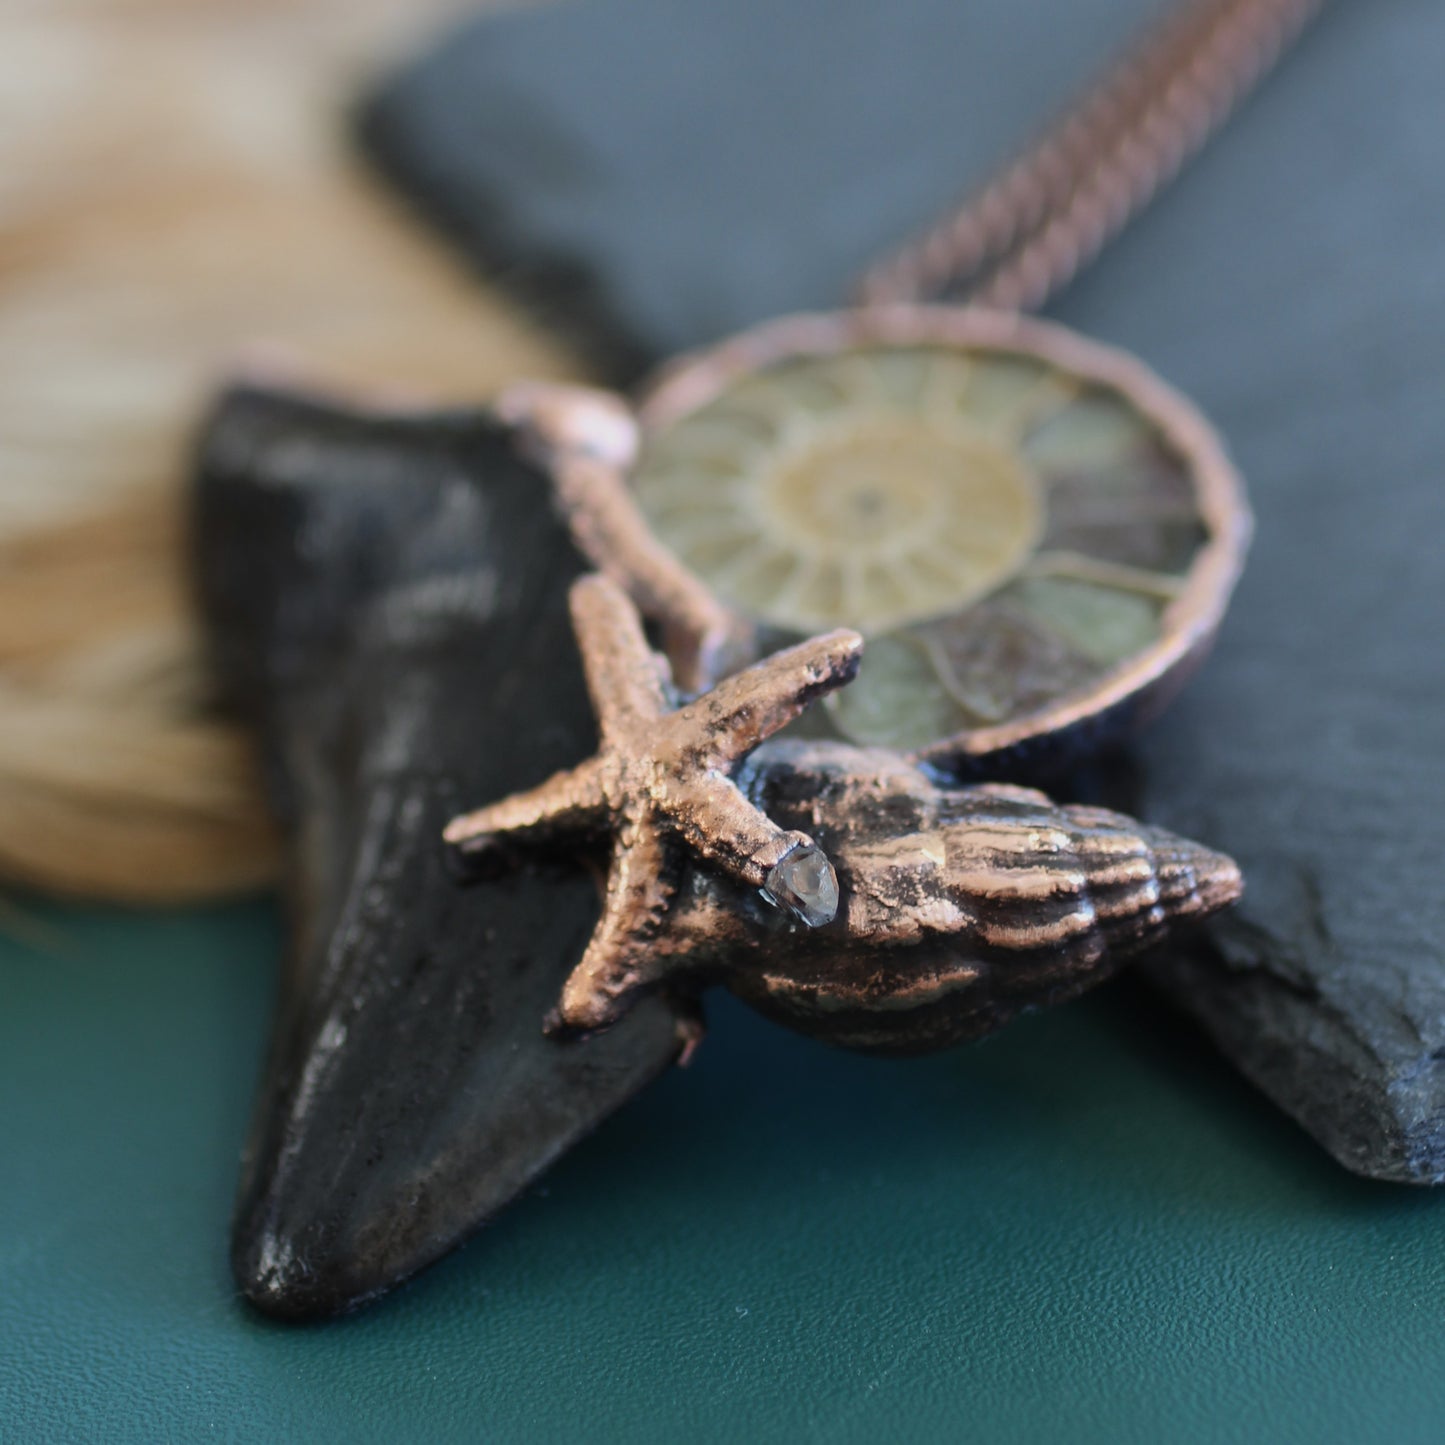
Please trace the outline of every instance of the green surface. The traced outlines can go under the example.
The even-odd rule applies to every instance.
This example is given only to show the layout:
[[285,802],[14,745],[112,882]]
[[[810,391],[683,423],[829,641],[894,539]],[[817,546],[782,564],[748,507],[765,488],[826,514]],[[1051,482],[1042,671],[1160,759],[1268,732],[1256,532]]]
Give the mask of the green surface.
[[262,1039],[278,933],[271,910],[259,905],[177,916],[47,913],[44,945],[0,942],[0,1440],[436,1441],[797,1439],[1169,1442],[1439,1441],[1445,1416],[1445,1198],[1348,1179],[1147,1002],[1123,992],[1028,1021],[989,1045],[910,1065],[857,1059],[794,1039],[724,1003],[695,1067],[669,1077],[555,1171],[548,1186],[419,1282],[359,1318],[318,1327],[277,1326],[247,1312],[226,1278],[224,1238],[238,1150]]

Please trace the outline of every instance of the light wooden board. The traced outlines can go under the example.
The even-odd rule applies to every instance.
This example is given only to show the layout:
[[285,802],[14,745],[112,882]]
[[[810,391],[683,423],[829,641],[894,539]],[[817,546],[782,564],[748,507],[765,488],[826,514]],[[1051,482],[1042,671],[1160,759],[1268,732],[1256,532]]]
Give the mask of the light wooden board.
[[239,366],[295,372],[327,385],[404,397],[480,400],[506,377],[570,375],[576,365],[456,261],[361,169],[345,137],[347,105],[365,76],[433,33],[455,7],[449,0],[109,0],[53,5],[11,0],[0,8],[0,877],[73,893],[157,901],[235,890],[269,877],[273,852],[243,740],[206,716],[197,640],[186,599],[179,508],[189,438],[214,389]]

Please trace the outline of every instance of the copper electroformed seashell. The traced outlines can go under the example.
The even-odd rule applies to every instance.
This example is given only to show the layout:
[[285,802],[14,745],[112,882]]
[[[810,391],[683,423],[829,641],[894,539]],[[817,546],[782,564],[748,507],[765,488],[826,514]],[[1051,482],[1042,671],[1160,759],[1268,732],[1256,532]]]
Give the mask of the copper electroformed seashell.
[[1193,406],[1134,359],[1050,324],[1014,315],[938,306],[784,318],[671,367],[640,402],[644,444],[631,480],[636,501],[653,534],[726,606],[758,626],[768,647],[835,625],[854,627],[869,639],[860,679],[828,703],[832,733],[856,743],[891,746],[958,774],[976,775],[1043,746],[1144,722],[1164,704],[1212,639],[1242,565],[1251,523],[1242,485],[1213,430]]
[[1243,883],[1233,860],[1205,846],[1099,807],[1057,804],[1037,790],[1000,784],[946,786],[890,751],[833,742],[779,741],[761,748],[740,782],[746,794],[782,827],[807,827],[836,868],[842,906],[832,927],[808,930],[770,910],[721,899],[722,886],[697,885],[675,919],[676,937],[705,971],[708,958],[726,959],[726,986],[762,1012],[803,1033],[852,1049],[885,1054],[915,1054],[983,1037],[1024,1011],[1062,1002],[1105,980],[1126,962],[1237,900]]

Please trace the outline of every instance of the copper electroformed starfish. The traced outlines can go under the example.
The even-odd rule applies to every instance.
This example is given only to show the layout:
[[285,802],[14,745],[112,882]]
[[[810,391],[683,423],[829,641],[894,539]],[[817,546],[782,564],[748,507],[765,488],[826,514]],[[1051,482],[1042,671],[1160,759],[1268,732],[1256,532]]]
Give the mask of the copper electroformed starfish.
[[850,681],[857,671],[864,640],[855,632],[841,629],[796,645],[734,675],[700,697],[674,710],[667,663],[649,648],[637,610],[620,586],[603,575],[588,575],[573,584],[569,604],[601,739],[596,756],[534,788],[452,820],[445,840],[469,857],[519,842],[545,842],[610,830],[612,849],[602,913],[585,953],[563,988],[556,1021],[567,1029],[592,1030],[616,1021],[630,995],[656,981],[669,967],[665,952],[653,947],[672,898],[679,848],[791,911],[811,928],[831,922],[838,907],[838,884],[831,864],[809,834],[781,829],[743,796],[728,774],[737,761],[796,717],[817,697]]

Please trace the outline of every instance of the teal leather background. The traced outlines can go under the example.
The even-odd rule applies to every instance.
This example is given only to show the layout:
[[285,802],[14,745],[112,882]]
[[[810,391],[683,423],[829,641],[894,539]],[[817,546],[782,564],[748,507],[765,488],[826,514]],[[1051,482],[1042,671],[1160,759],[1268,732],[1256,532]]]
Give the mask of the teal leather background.
[[271,908],[260,904],[184,914],[42,911],[43,941],[0,940],[0,1436],[6,1441],[431,1441],[760,1439],[1189,1442],[1439,1441],[1445,1412],[1445,1199],[1346,1177],[1150,1001],[1124,988],[1023,1024],[981,1047],[907,1064],[852,1058],[785,1035],[725,1001],[694,1067],[671,1075],[559,1166],[545,1187],[458,1254],[367,1314],[323,1326],[284,1327],[256,1317],[234,1297],[223,1258],[237,1156],[262,1045],[279,930]]

